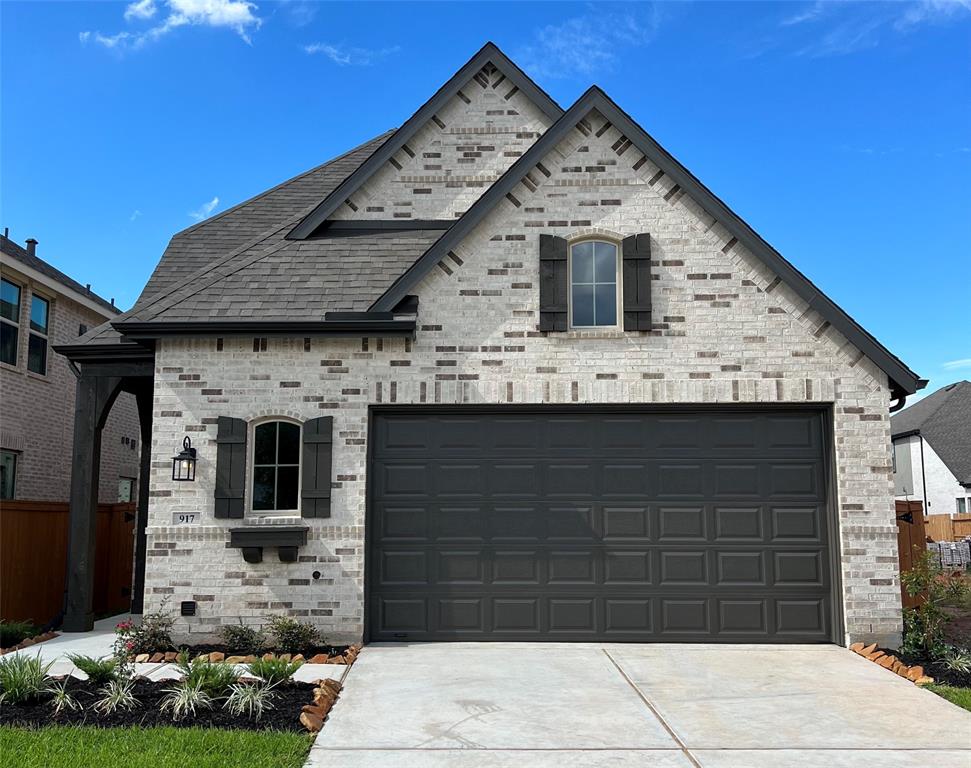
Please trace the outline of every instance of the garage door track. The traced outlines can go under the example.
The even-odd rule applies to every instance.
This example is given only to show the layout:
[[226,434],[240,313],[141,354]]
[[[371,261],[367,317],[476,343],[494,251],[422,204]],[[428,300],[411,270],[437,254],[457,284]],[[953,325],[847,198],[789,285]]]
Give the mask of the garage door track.
[[971,768],[971,715],[848,651],[834,646],[791,646],[445,643],[369,645],[349,672],[343,692],[311,751],[308,766],[440,768],[597,768],[609,766],[657,766],[661,768],[842,768],[858,767],[903,768],[943,765]]

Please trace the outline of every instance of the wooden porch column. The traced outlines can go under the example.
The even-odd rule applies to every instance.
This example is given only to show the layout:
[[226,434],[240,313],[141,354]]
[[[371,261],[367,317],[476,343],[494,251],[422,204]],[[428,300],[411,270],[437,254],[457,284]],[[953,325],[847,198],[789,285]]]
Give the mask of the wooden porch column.
[[96,517],[98,502],[102,431],[106,417],[121,384],[121,378],[90,375],[82,372],[77,382],[73,456],[70,499],[70,527],[68,556],[66,609],[62,629],[66,632],[82,632],[92,630],[94,621],[93,594],[95,569]]
[[148,519],[148,511],[151,465],[152,421],[153,409],[153,392],[152,381],[148,380],[147,386],[140,387],[135,394],[140,424],[140,434],[141,446],[135,531],[133,584],[131,612],[135,614],[142,613],[144,604],[147,540],[146,531]]

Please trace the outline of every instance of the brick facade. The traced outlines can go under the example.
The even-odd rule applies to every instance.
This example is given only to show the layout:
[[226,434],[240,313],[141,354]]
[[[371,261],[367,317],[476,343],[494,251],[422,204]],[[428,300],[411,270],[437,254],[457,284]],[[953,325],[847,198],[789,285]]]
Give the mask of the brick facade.
[[[499,204],[419,286],[419,330],[416,339],[268,339],[265,351],[254,352],[253,339],[164,339],[157,347],[146,610],[191,599],[199,601],[198,617],[178,620],[177,631],[203,637],[225,622],[261,623],[269,612],[311,617],[331,641],[358,640],[363,632],[364,531],[369,404],[456,403],[817,403],[831,406],[835,450],[843,611],[847,642],[863,639],[894,645],[901,629],[890,453],[887,377],[623,138],[594,113],[583,132],[575,131],[542,161],[544,171]],[[221,415],[249,420],[278,415],[301,421],[326,414],[335,416],[332,518],[306,521],[311,535],[296,564],[282,564],[272,555],[256,566],[245,563],[238,549],[228,548],[228,529],[240,522],[213,519],[216,418]],[[540,232],[574,238],[595,233],[613,239],[640,232],[650,232],[653,258],[653,331],[633,333],[614,331],[547,333],[538,331],[538,242]],[[200,450],[196,483],[171,483],[167,458],[189,433]],[[414,218],[438,217],[467,208],[464,189],[443,187],[442,198]],[[383,194],[392,201],[413,182],[390,173]],[[199,526],[172,526],[178,513],[198,514]],[[440,140],[430,128],[415,155]],[[378,182],[373,183],[367,205],[377,199]],[[472,82],[464,91],[489,91]]]
[[[57,291],[48,284],[39,284],[5,262],[2,276],[21,287],[20,329],[17,366],[0,364],[0,432],[3,449],[17,452],[16,499],[66,502],[70,496],[76,378],[65,358],[53,351],[54,345],[72,343],[78,338],[80,326],[95,327],[107,320],[105,316]],[[99,494],[99,502],[112,503],[118,500],[119,477],[138,478],[140,431],[134,396],[122,393],[116,400],[103,431]],[[46,377],[27,371],[27,341],[31,295],[35,292],[50,302],[50,326]]]

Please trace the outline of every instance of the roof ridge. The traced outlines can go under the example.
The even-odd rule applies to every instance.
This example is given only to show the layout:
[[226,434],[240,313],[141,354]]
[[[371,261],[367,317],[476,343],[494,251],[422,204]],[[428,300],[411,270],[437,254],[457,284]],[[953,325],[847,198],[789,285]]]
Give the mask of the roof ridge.
[[912,393],[921,387],[920,378],[834,302],[762,237],[661,145],[598,86],[593,85],[584,92],[547,130],[409,269],[404,272],[372,306],[372,310],[388,310],[425,276],[446,253],[449,247],[461,241],[547,153],[553,150],[588,112],[596,108],[646,156],[702,206],[707,212],[799,295],[806,304],[824,318],[889,376],[893,397],[900,397],[899,392]]
[[347,199],[359,189],[392,156],[431,119],[443,104],[450,99],[487,63],[491,63],[503,72],[506,78],[533,100],[537,107],[555,122],[564,113],[560,105],[556,102],[490,40],[461,67],[388,138],[379,148],[325,197],[288,235],[288,239],[304,240]]
[[270,194],[292,183],[300,180],[347,157],[371,144],[382,140],[386,141],[398,129],[392,128],[379,135],[352,148],[308,170],[281,182],[276,185],[225,210],[213,216],[209,217],[173,234],[170,240],[191,232],[221,219],[234,211],[258,201]]
[[952,399],[954,395],[969,382],[962,380],[943,387],[937,392],[941,393],[940,401],[928,414],[921,423],[921,427],[925,427],[930,422],[934,420],[941,415],[942,410]]

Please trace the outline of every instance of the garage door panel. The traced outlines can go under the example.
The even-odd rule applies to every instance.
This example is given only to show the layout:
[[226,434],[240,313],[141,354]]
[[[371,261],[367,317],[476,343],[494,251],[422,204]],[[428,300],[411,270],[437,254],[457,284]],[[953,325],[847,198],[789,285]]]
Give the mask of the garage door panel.
[[778,642],[825,642],[831,639],[832,585],[820,415],[801,412],[597,413],[550,413],[400,416],[390,411],[378,415],[373,434],[367,574],[370,638],[378,640],[469,639]]
[[730,507],[721,505],[714,507],[713,514],[715,525],[715,542],[751,541],[755,542],[762,541],[765,535],[765,527],[763,523],[764,513],[763,508],[756,506]]

